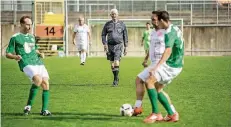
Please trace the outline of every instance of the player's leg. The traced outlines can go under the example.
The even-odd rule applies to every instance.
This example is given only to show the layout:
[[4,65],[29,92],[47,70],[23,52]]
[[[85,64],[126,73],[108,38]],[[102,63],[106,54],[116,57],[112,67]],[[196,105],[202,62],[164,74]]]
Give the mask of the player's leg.
[[152,123],[156,121],[162,121],[163,119],[162,115],[159,113],[158,104],[157,91],[154,85],[157,81],[156,77],[154,76],[149,77],[146,81],[146,85],[147,91],[151,104],[152,108],[152,112],[149,116],[144,119],[144,122],[147,123]]
[[83,47],[82,51],[83,57],[83,63],[82,61],[83,65],[84,65],[86,61],[87,53],[86,55],[87,51],[87,44],[84,44]]
[[47,71],[44,65],[41,65],[40,68],[41,73],[40,74],[42,77],[42,82],[41,86],[43,90],[42,97],[42,107],[40,115],[46,116],[51,115],[50,111],[48,109],[49,98],[50,94],[49,87],[49,76]]
[[36,68],[37,67],[29,65],[25,67],[24,66],[23,70],[26,75],[30,78],[32,82],[32,86],[31,86],[28,99],[27,104],[24,109],[24,112],[27,116],[31,110],[31,108],[34,102],[35,98],[36,94],[37,95],[39,89],[39,85],[40,86],[42,82],[42,78],[37,74],[35,73],[37,73]]
[[136,82],[136,101],[134,107],[134,111],[133,116],[136,116],[142,113],[143,112],[142,107],[142,102],[145,92],[145,87],[144,83],[140,77],[138,75],[135,82]]
[[173,122],[177,122],[179,119],[179,115],[176,111],[175,108],[171,102],[170,98],[167,93],[163,91],[164,85],[160,83],[155,83],[155,86],[158,92],[158,99],[165,109],[167,111],[168,115],[165,115],[167,116],[163,119],[165,120],[171,122],[169,121]]
[[114,46],[114,73],[113,71],[114,76],[114,80],[113,85],[116,85],[117,86],[119,82],[119,73],[120,69],[119,69],[121,57],[123,52],[123,45],[122,44],[118,44]]
[[148,71],[153,64],[151,65],[143,70],[143,71],[138,74],[135,82],[136,84],[136,101],[134,107],[134,114],[133,114],[134,116],[138,115],[142,113],[142,102],[145,91],[145,84],[144,80],[145,82],[149,77],[149,71]]

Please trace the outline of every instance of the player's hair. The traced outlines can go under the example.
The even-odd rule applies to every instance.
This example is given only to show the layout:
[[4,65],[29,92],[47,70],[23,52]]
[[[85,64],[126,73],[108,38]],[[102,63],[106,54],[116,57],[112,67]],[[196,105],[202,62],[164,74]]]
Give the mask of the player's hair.
[[112,15],[113,12],[117,14],[118,14],[118,10],[115,8],[110,10],[112,11],[110,12]]
[[150,22],[146,22],[146,26],[148,23],[150,26]]
[[31,17],[29,16],[22,16],[20,19],[20,24],[24,24],[25,22],[26,17],[27,18],[31,19]]
[[158,15],[158,19],[160,22],[161,19],[166,22],[168,22],[170,19],[169,13],[166,11],[161,11]]
[[159,11],[152,11],[152,14],[155,14],[157,15],[161,12]]

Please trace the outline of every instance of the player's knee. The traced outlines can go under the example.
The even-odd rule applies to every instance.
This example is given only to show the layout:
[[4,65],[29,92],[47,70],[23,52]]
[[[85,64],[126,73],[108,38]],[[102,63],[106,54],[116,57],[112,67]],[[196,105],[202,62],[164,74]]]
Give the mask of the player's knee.
[[41,85],[44,91],[45,90],[49,90],[49,83],[48,79],[43,79],[42,81],[42,85]]
[[162,91],[164,86],[164,85],[157,82],[155,83],[155,87],[158,93]]
[[119,60],[115,60],[114,63],[115,66],[119,66]]
[[156,80],[154,76],[152,76],[148,78],[145,82],[146,87],[149,89],[155,88],[154,84],[156,83]]
[[38,75],[35,75],[35,77],[34,75],[32,79],[35,85],[40,86],[42,82],[42,78]]
[[137,75],[136,80],[136,85],[139,85],[144,83],[141,78],[140,79]]

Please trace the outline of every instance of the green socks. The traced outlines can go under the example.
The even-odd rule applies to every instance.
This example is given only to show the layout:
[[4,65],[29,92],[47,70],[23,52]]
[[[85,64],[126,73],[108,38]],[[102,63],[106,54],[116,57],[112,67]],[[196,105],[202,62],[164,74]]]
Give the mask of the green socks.
[[43,90],[42,97],[42,111],[47,110],[48,106],[49,96],[49,90]]
[[38,91],[39,87],[34,84],[32,84],[30,91],[28,100],[27,105],[28,105],[32,106],[36,95]]
[[169,115],[173,115],[174,113],[171,108],[170,103],[169,104],[167,97],[163,94],[165,93],[162,92],[158,93],[158,99],[163,106],[166,110]]
[[157,93],[156,89],[147,89],[148,94],[152,107],[152,112],[157,114],[158,112],[159,114],[158,106],[158,104],[157,101],[158,103],[157,99],[158,101],[157,97]]

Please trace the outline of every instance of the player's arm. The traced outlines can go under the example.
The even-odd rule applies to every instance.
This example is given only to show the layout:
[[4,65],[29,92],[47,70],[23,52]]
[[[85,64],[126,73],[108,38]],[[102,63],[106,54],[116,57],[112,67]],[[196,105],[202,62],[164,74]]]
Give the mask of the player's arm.
[[145,37],[144,32],[142,36],[141,46],[145,45],[144,44],[144,35]]
[[150,72],[150,75],[152,75],[152,71],[155,71],[159,66],[167,61],[170,56],[172,52],[172,48],[174,44],[175,39],[174,39],[173,35],[165,34],[165,50],[160,60],[156,66],[152,67],[151,68],[149,72]]
[[11,59],[15,59],[17,61],[21,60],[23,58],[19,55],[16,55],[15,52],[15,37],[12,37],[10,40],[10,41],[6,50],[6,58]]
[[123,38],[124,42],[124,55],[128,54],[127,53],[128,41],[128,37],[126,25],[124,24]]
[[104,26],[104,27],[101,34],[102,40],[102,42],[104,46],[104,51],[106,51],[107,53],[108,50],[106,38],[107,34],[107,22]]
[[75,40],[76,32],[73,32],[72,37],[72,41],[74,45],[76,45]]
[[77,31],[77,26],[74,26],[74,28],[72,36],[72,41],[75,46],[76,44],[75,39]]
[[87,31],[88,36],[88,40],[90,46],[91,44],[91,32],[89,28],[88,29],[88,33]]
[[42,53],[37,49],[36,48],[36,53],[42,58],[46,57],[45,56],[44,53]]
[[147,53],[142,64],[144,67],[147,67],[147,64],[149,56],[149,52],[147,52]]

